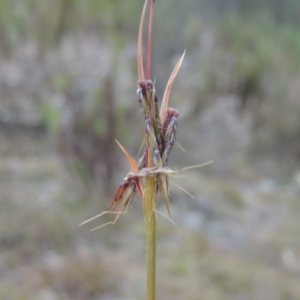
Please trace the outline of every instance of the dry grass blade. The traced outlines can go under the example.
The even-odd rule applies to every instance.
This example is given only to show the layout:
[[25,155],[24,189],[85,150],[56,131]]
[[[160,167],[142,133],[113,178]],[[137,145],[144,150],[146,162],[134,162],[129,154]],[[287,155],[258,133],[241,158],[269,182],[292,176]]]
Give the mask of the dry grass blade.
[[88,223],[94,220],[95,220],[95,219],[107,214],[117,214],[117,212],[109,211],[103,211],[103,212],[91,218],[84,221],[77,226],[79,227]]
[[179,70],[185,55],[185,50],[183,54],[177,63],[174,69],[171,74],[165,90],[164,95],[162,101],[160,112],[160,116],[161,124],[164,124],[166,119],[168,105],[168,101],[171,89],[174,81]]
[[90,230],[91,232],[99,229],[104,227],[108,225],[113,225],[113,222],[108,222],[104,224],[96,227]]
[[172,181],[169,182],[171,183],[176,186],[176,187],[184,192],[188,195],[193,199],[195,199],[195,197],[190,193],[186,190],[174,182]]
[[135,161],[126,150],[117,140],[115,140],[118,145],[122,151],[125,155],[129,162],[133,170],[133,171],[137,172],[139,169],[137,163]]
[[177,142],[176,141],[177,146],[185,153],[186,153],[186,150]]
[[201,164],[189,166],[182,169],[181,170],[182,172],[186,172],[185,171],[197,168],[200,168],[213,163],[213,161],[209,161]]
[[161,215],[174,225],[177,226],[178,226],[172,219],[160,211],[156,210],[155,211],[156,215],[157,213]]
[[190,166],[188,166],[180,170],[171,170],[170,168],[166,167],[156,167],[144,168],[140,170],[131,172],[130,171],[127,175],[128,178],[147,177],[151,176],[155,176],[159,174],[170,175],[175,175],[182,172],[193,169],[200,168],[213,163],[213,161],[209,161],[204,163]]
[[138,79],[140,80],[146,78],[144,77],[143,58],[143,26],[146,12],[147,4],[148,1],[146,0],[143,9],[140,23],[139,30],[138,38],[137,53],[137,67]]
[[167,177],[163,175],[160,175],[159,180],[159,185],[164,202],[169,215],[170,216],[171,216],[170,205],[168,190],[168,188]]

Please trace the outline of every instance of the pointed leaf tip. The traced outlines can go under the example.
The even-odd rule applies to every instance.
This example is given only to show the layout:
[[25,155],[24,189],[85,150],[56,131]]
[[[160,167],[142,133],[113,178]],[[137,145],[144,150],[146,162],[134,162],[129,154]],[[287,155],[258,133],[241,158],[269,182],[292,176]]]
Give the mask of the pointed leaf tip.
[[161,124],[164,124],[167,114],[168,102],[171,89],[174,81],[180,68],[184,58],[186,51],[185,49],[181,57],[175,66],[171,74],[169,79],[163,96],[160,112],[160,116]]
[[122,151],[125,155],[129,162],[133,170],[133,171],[137,172],[138,170],[138,166],[134,159],[133,159],[123,146],[116,140],[115,140],[118,145]]
[[138,80],[144,79],[146,77],[144,77],[143,58],[143,28],[146,11],[148,1],[146,0],[145,1],[142,13],[141,18],[139,29],[138,37],[137,54],[137,66]]
[[168,212],[169,218],[171,215],[170,204],[169,199],[168,188],[167,177],[165,175],[161,175],[160,180],[160,185],[161,191],[166,208]]

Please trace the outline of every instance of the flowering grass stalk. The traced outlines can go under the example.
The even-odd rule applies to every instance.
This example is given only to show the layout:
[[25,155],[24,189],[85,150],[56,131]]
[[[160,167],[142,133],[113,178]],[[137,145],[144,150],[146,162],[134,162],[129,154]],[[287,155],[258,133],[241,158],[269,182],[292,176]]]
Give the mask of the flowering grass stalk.
[[183,60],[185,52],[176,65],[167,84],[162,101],[160,109],[155,91],[155,84],[150,80],[151,68],[151,55],[152,33],[153,17],[155,0],[151,0],[148,31],[148,38],[146,74],[144,74],[143,61],[143,27],[148,1],[145,0],[140,23],[138,39],[137,54],[138,87],[137,90],[138,100],[144,121],[144,127],[143,129],[144,139],[143,143],[144,149],[138,163],[133,159],[119,142],[117,142],[119,146],[127,158],[132,168],[119,186],[116,192],[108,212],[105,212],[82,223],[83,224],[93,219],[119,207],[115,220],[103,225],[114,224],[121,214],[128,206],[137,191],[141,198],[144,211],[146,234],[147,260],[147,300],[155,300],[156,270],[156,198],[157,192],[161,194],[169,214],[170,214],[169,199],[169,184],[168,175],[179,172],[170,170],[167,165],[170,152],[176,141],[177,120],[180,113],[176,109],[168,108],[168,101],[171,88]]
[[[147,265],[147,300],[154,300],[156,297],[156,217],[155,213],[156,195],[156,186],[155,177],[148,176],[146,179],[145,193],[144,200],[144,212],[146,232]],[[146,73],[147,79],[150,79],[151,61],[152,28],[154,8],[154,0],[152,2],[149,19],[148,36],[147,63],[146,69]],[[142,16],[140,27],[140,32],[139,37],[141,38],[141,42],[138,43],[141,50],[137,53],[141,55],[142,51],[142,36],[144,16],[146,8],[147,2],[146,0],[143,11]],[[152,161],[150,155],[148,155],[147,163],[147,167],[152,167]],[[144,142],[146,143],[146,149],[149,154],[149,146],[150,146],[146,139]],[[137,55],[137,59],[141,61],[141,68],[142,66],[142,56]],[[142,74],[138,74],[140,80],[143,79]]]
[[[137,63],[138,67],[138,90],[139,100],[143,113],[145,125],[144,130],[144,139],[146,162],[146,168],[159,167],[163,167],[163,158],[165,165],[171,148],[175,140],[175,135],[178,113],[173,126],[170,130],[173,134],[173,141],[170,142],[170,134],[166,137],[166,131],[170,123],[164,125],[166,117],[167,111],[168,94],[166,97],[161,117],[158,112],[158,102],[155,93],[155,89],[154,85],[150,79],[151,60],[152,29],[155,0],[152,0],[150,11],[148,31],[147,66],[146,67],[146,79],[144,77],[142,51],[143,31],[143,25],[147,4],[146,0],[143,9],[139,31]],[[168,185],[167,176],[160,174],[153,176],[149,174],[146,178],[146,182],[143,202],[146,232],[147,264],[147,300],[155,300],[156,290],[156,217],[155,213],[156,199],[156,191],[159,189],[163,195],[168,211],[170,214],[168,195]],[[173,82],[168,85],[171,86]]]

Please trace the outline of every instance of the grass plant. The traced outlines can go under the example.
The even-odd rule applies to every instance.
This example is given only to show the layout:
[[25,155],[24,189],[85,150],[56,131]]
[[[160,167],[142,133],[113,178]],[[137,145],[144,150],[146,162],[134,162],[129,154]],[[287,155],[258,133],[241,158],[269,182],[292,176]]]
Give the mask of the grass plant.
[[[176,140],[177,119],[180,113],[175,109],[168,107],[168,102],[171,89],[184,57],[184,53],[175,67],[167,84],[160,109],[158,107],[158,100],[155,93],[155,85],[150,78],[151,74],[151,57],[152,35],[153,19],[155,0],[151,0],[149,19],[146,70],[144,73],[143,60],[143,26],[148,3],[146,0],[143,8],[139,30],[137,52],[138,90],[137,88],[138,99],[142,113],[144,126],[143,129],[143,144],[144,148],[141,156],[138,162],[133,159],[122,145],[118,141],[117,143],[127,158],[132,168],[118,188],[109,210],[114,210],[117,206],[119,209],[113,222],[107,224],[114,224],[122,212],[127,208],[131,201],[137,190],[141,198],[144,211],[146,234],[147,262],[147,300],[154,300],[156,294],[155,290],[156,282],[156,198],[157,192],[160,192],[163,198],[167,209],[170,215],[169,200],[169,186],[168,175],[175,173],[167,167],[170,152]],[[95,218],[93,218],[84,222],[85,223]]]

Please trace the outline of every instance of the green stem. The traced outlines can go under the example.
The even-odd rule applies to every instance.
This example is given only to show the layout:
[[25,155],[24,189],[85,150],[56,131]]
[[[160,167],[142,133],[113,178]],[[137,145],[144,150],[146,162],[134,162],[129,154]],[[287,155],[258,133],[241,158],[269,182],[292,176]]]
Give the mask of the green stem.
[[155,203],[155,177],[150,177],[150,176],[146,178],[145,199],[144,207],[145,211],[146,236],[147,258],[147,300],[155,300],[156,274],[156,226]]

